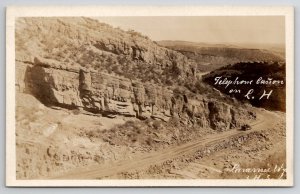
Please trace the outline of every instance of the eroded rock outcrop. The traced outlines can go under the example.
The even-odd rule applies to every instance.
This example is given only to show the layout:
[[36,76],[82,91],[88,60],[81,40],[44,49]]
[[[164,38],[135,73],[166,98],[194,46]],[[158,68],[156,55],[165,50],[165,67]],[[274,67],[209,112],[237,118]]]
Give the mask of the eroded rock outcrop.
[[71,109],[83,109],[90,112],[102,114],[104,116],[120,115],[134,117],[142,119],[150,118],[168,121],[171,117],[179,119],[182,124],[189,125],[196,125],[200,127],[210,127],[217,130],[227,130],[239,126],[244,117],[248,117],[249,114],[243,110],[236,111],[236,107],[211,99],[211,100],[198,96],[196,100],[185,95],[174,93],[171,89],[148,82],[146,83],[121,77],[82,68],[76,69],[69,69],[64,67],[53,61],[49,61],[42,59],[36,59],[34,64],[17,63],[17,75],[19,75],[16,81],[19,91],[28,92],[32,94],[45,104],[59,106]]
[[[175,118],[185,125],[196,125],[202,127],[211,127],[218,130],[225,130],[239,125],[240,121],[248,119],[235,119],[240,115],[249,116],[242,111],[230,111],[238,109],[233,105],[225,104],[198,94],[190,95],[189,86],[197,82],[197,65],[195,61],[191,60],[181,53],[161,46],[140,33],[133,31],[125,31],[90,18],[28,18],[18,18],[16,22],[16,88],[21,92],[27,92],[33,95],[46,105],[60,106],[70,109],[78,109],[100,114],[110,117],[117,115],[136,117],[140,119],[152,118],[167,121],[171,118]],[[177,87],[185,87],[186,92],[180,93],[174,92]]]

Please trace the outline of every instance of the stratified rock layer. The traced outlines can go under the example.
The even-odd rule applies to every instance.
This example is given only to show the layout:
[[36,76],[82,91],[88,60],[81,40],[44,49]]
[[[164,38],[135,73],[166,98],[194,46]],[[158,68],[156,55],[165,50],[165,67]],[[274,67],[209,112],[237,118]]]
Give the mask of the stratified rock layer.
[[197,125],[200,127],[209,127],[219,130],[227,130],[239,126],[243,119],[237,119],[237,116],[244,117],[250,116],[246,111],[232,106],[212,99],[208,100],[200,96],[196,99],[189,98],[185,95],[175,94],[169,88],[150,83],[144,83],[134,80],[81,68],[77,69],[72,69],[60,66],[55,62],[36,58],[34,64],[26,64],[21,62],[17,62],[17,70],[16,85],[20,92],[27,92],[32,94],[45,104],[50,106],[52,105],[64,107],[70,109],[82,109],[90,112],[102,114],[104,116],[122,115],[142,119],[150,118],[168,121],[171,117],[178,118],[180,122],[186,125]]
[[[26,92],[32,94],[47,106],[58,106],[70,109],[77,109],[95,113],[112,118],[116,115],[121,115],[143,119],[150,118],[168,121],[171,117],[186,125],[195,125],[201,127],[211,127],[218,130],[226,130],[236,126],[249,118],[246,109],[238,108],[223,102],[190,92],[187,88],[197,82],[197,64],[179,52],[161,46],[147,37],[135,31],[125,31],[105,24],[93,19],[80,17],[72,18],[45,18],[28,17],[16,19],[16,88],[21,92]],[[176,93],[176,87],[185,87],[182,93]],[[242,115],[245,119],[237,119],[237,115]]]

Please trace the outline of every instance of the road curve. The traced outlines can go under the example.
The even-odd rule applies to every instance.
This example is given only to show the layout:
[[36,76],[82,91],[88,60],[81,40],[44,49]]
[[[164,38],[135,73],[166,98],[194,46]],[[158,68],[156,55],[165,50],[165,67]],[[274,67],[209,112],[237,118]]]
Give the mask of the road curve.
[[217,134],[209,135],[187,143],[180,145],[170,147],[160,151],[152,152],[138,155],[132,159],[117,161],[113,163],[101,165],[94,165],[89,167],[81,168],[77,168],[61,176],[52,177],[49,179],[70,179],[74,180],[79,179],[104,179],[115,174],[135,169],[135,170],[139,170],[154,164],[160,164],[167,160],[173,159],[182,156],[182,155],[194,153],[203,147],[209,145],[231,138],[241,136],[259,130],[271,127],[276,124],[276,114],[263,110],[258,113],[258,120],[250,124],[252,126],[252,130],[246,131],[232,130],[224,132]]

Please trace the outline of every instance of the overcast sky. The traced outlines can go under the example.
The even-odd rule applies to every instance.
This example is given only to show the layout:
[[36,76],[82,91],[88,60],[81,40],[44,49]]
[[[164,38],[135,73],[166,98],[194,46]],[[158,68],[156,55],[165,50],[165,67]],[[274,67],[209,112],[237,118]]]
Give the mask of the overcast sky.
[[110,24],[115,27],[119,27],[125,30],[132,29],[146,35],[155,41],[164,40],[179,40],[196,42],[213,43],[247,44],[284,44],[285,40],[284,16],[228,16],[223,17],[221,16],[207,16],[177,17],[179,16],[163,17],[159,16],[155,17],[150,17],[146,16],[144,17],[101,17],[97,20]]

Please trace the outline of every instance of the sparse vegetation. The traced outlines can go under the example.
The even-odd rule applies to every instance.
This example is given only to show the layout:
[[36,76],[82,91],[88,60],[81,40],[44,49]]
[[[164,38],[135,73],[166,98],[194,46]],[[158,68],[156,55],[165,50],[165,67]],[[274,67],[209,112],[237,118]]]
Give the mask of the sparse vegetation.
[[[234,49],[204,49],[194,58],[185,52],[164,48],[138,32],[131,30],[127,32],[90,18],[19,18],[16,27],[16,67],[17,72],[16,81],[19,88],[24,85],[24,90],[16,92],[16,132],[17,178],[24,179],[48,178],[56,175],[61,176],[70,170],[96,165],[103,172],[122,167],[123,161],[127,171],[131,164],[139,166],[139,161],[144,162],[145,169],[139,169],[134,172],[126,172],[122,169],[113,176],[129,178],[143,178],[148,176],[152,178],[210,178],[211,168],[200,170],[203,161],[209,166],[219,162],[221,169],[229,163],[221,159],[230,156],[239,161],[256,159],[260,157],[264,160],[254,164],[262,167],[268,159],[272,165],[275,161],[284,162],[282,157],[269,156],[269,149],[275,150],[285,143],[284,113],[274,112],[270,118],[270,113],[245,105],[213,88],[207,83],[201,81],[201,71],[207,66],[196,60],[210,61],[217,66],[234,61],[239,54],[246,58],[251,58],[253,53],[259,52],[238,51]],[[258,138],[252,141],[247,131],[233,131],[246,121],[250,123],[257,118],[263,120],[259,127],[271,134],[254,133]],[[241,64],[234,71],[230,66],[217,70],[223,75],[229,76],[238,73],[245,67]],[[146,164],[157,159],[162,164]],[[217,174],[216,178],[229,178],[225,175]],[[277,72],[275,76],[282,77],[282,72]],[[112,178],[110,173],[104,178]],[[207,76],[216,75],[217,71]],[[38,96],[39,101],[33,97]],[[217,56],[213,56],[214,50]]]

